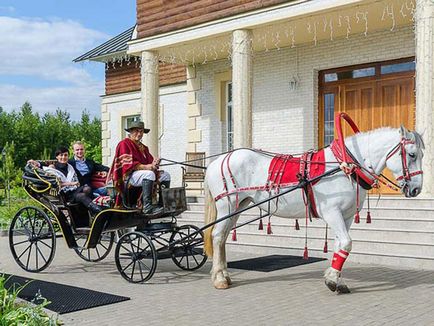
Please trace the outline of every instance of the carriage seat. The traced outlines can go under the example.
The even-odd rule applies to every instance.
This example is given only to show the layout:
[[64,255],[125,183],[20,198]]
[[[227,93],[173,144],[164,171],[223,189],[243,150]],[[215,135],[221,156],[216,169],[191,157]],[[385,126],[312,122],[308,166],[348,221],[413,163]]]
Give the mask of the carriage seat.
[[57,177],[39,168],[35,168],[28,164],[24,168],[24,173],[22,177],[25,182],[31,184],[35,189],[40,190],[47,189],[47,192],[51,188],[59,189],[60,187]]

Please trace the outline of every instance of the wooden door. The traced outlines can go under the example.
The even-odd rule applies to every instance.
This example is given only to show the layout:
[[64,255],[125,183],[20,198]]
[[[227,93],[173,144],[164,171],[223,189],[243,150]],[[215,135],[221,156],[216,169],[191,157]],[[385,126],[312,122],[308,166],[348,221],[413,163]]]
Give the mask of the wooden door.
[[[343,80],[325,85],[320,82],[319,103],[319,148],[329,143],[330,138],[330,118],[331,112],[335,113],[342,112],[349,114],[361,131],[366,131],[386,126],[399,128],[402,123],[407,128],[413,130],[415,121],[414,71],[395,74],[380,75],[380,64],[379,68],[375,75],[364,78]],[[343,125],[343,133],[345,137],[353,134],[352,130],[345,122]],[[400,194],[386,187],[382,187],[380,191],[383,194]],[[394,180],[391,172],[386,170],[384,175]],[[328,137],[326,128],[329,129],[329,135]],[[372,191],[376,193],[379,191]]]

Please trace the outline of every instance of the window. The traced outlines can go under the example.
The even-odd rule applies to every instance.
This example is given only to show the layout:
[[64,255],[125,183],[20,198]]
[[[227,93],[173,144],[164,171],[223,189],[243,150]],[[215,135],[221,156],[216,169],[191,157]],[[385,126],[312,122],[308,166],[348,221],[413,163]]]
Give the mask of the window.
[[129,116],[124,116],[122,119],[122,138],[126,137],[126,133],[125,129],[129,127],[130,126],[132,122],[136,121],[140,121],[141,119],[141,115],[133,115]]
[[231,151],[234,147],[233,140],[233,112],[232,107],[233,109],[232,102],[232,82],[227,82],[226,85],[226,112],[227,134],[227,149]]
[[412,62],[405,62],[392,64],[384,65],[381,66],[381,74],[388,74],[402,72],[410,71],[414,71],[415,69],[415,61],[410,61]]
[[332,82],[340,80],[353,79],[368,77],[375,76],[375,71],[376,73],[375,67],[369,67],[365,68],[355,69],[343,71],[331,73],[328,73],[324,75],[324,80],[327,84],[327,82]]
[[325,94],[324,95],[324,146],[328,145],[333,141],[334,137],[334,110],[335,94],[333,93],[327,93]]

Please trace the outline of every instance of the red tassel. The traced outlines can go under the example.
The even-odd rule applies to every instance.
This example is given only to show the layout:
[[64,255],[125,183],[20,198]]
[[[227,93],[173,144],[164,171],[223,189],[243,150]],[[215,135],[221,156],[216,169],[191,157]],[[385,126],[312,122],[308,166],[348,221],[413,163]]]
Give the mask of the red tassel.
[[261,218],[260,220],[258,230],[263,230],[263,222]]
[[232,233],[232,241],[237,241],[237,237],[236,230],[235,228]]
[[326,239],[323,250],[324,253],[328,253],[328,244]]
[[295,228],[295,230],[300,230],[298,219],[296,219]]
[[308,251],[307,246],[305,246],[304,251],[303,258],[304,260],[308,260],[309,256],[308,258]]
[[354,218],[354,222],[357,224],[360,223],[360,216],[358,211],[357,211]]
[[371,215],[369,211],[367,212],[366,223],[371,223]]
[[269,220],[267,227],[267,234],[272,234],[271,223]]

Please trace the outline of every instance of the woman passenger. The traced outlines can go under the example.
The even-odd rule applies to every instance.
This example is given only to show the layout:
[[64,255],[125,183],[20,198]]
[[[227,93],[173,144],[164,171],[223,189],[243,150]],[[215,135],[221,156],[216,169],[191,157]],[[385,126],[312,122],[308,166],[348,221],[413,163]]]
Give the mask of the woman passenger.
[[43,168],[44,170],[57,176],[60,180],[61,191],[65,194],[67,200],[72,202],[81,203],[88,208],[91,213],[96,214],[104,210],[99,206],[92,202],[92,189],[88,185],[80,186],[77,175],[73,167],[68,163],[69,155],[68,148],[61,146],[55,152],[55,156],[57,160],[54,164],[48,166],[44,166],[39,161],[29,160],[28,163],[34,166]]

